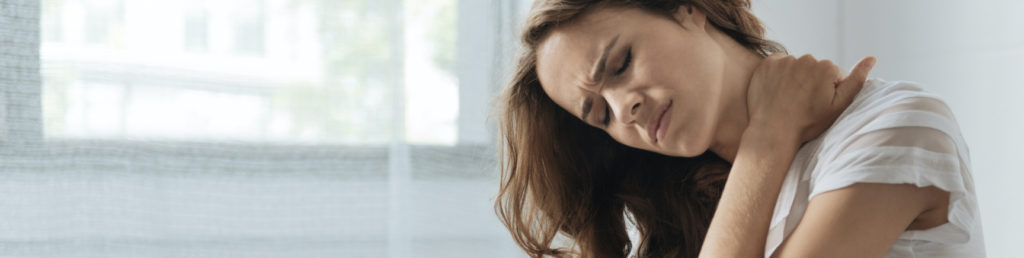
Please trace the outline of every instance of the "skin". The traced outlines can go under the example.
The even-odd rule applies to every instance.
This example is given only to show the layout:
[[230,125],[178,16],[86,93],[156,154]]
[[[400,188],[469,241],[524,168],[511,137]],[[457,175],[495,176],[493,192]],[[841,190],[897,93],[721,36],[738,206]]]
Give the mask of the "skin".
[[[571,23],[557,27],[544,39],[538,49],[538,75],[544,89],[559,106],[582,119],[582,103],[589,98],[593,102],[588,117],[582,120],[605,131],[619,142],[632,147],[677,156],[695,157],[708,149],[727,149],[738,144],[739,135],[746,126],[746,105],[733,105],[728,103],[745,103],[745,92],[750,76],[734,76],[738,74],[750,74],[759,63],[761,58],[738,44],[715,30],[709,33],[702,25],[687,23],[681,25],[669,18],[651,19],[652,15],[637,9],[620,9],[602,8],[588,13]],[[649,124],[671,100],[672,104],[667,133],[661,141],[656,141],[648,135]],[[616,44],[610,49],[604,70],[599,71],[599,81],[591,80],[590,76],[604,49],[617,36]],[[620,75],[614,73],[623,66],[630,49],[631,55],[629,65]],[[609,125],[602,123],[607,114]]]
[[[859,91],[874,63],[874,58],[866,58],[846,77],[830,60],[819,61],[810,56],[798,58],[780,55],[764,58],[745,48],[710,25],[702,10],[683,6],[670,18],[630,8],[600,7],[589,11],[574,21],[554,28],[538,47],[538,76],[545,91],[556,104],[589,124],[605,131],[619,142],[629,146],[673,156],[693,157],[709,149],[734,164],[700,254],[704,257],[763,257],[769,223],[783,178],[802,143],[818,136],[831,125]],[[933,187],[921,188],[911,185],[875,184],[855,184],[848,187],[821,194],[812,199],[799,226],[775,253],[775,257],[882,257],[904,230],[929,228],[945,223],[949,194]],[[660,127],[663,132],[652,137],[649,130],[668,104],[672,102]],[[587,118],[582,117],[585,100],[590,102]],[[606,53],[604,69],[596,68]]]

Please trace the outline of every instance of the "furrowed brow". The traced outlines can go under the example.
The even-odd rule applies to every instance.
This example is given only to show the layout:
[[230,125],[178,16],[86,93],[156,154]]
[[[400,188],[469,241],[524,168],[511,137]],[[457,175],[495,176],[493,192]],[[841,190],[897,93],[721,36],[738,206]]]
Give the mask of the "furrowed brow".
[[592,67],[591,73],[588,78],[590,82],[597,83],[602,79],[601,77],[606,66],[608,54],[614,46],[619,38],[619,35],[616,35],[604,48],[597,62]]

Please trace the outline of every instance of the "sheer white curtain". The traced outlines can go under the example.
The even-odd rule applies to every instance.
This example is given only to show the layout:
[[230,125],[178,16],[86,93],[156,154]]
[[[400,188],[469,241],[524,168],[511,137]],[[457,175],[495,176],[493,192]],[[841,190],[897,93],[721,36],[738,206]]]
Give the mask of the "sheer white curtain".
[[8,0],[0,2],[0,173],[0,256],[27,257],[518,257],[522,255],[493,213],[492,201],[498,186],[493,126],[487,126],[491,99],[500,87],[510,62],[516,26],[529,1],[387,0],[218,0],[160,1],[138,0]]

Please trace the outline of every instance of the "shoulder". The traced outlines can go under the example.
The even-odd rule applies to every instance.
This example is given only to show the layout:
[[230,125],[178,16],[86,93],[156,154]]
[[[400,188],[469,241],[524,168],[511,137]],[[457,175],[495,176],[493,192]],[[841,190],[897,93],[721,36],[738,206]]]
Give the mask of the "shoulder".
[[870,79],[852,104],[821,139],[820,148],[816,155],[818,161],[810,179],[813,185],[812,196],[860,182],[867,183],[883,183],[912,184],[923,186],[939,184],[941,188],[962,188],[961,175],[967,168],[966,146],[950,109],[940,97],[925,91],[914,82],[889,82],[879,79]]
[[[802,180],[806,180],[806,210],[798,226],[787,241],[791,247],[779,252],[790,254],[850,254],[879,255],[890,249],[896,239],[917,240],[962,245],[973,239],[974,229],[979,227],[967,149],[951,110],[941,98],[924,90],[916,83],[870,79],[851,105],[827,132],[811,143]],[[857,246],[843,251],[839,248]],[[907,229],[915,232],[904,234]],[[852,246],[844,243],[860,243]]]
[[823,137],[824,145],[831,147],[831,158],[837,158],[841,154],[862,148],[875,147],[909,147],[951,154],[959,152],[962,142],[959,127],[949,106],[938,96],[922,89],[917,83],[904,81],[890,81],[874,78],[867,81],[864,88],[850,106]]
[[[779,256],[832,256],[843,255],[866,256],[883,256],[906,230],[927,229],[949,222],[950,207],[959,215],[969,211],[960,206],[949,206],[951,202],[962,199],[969,184],[961,177],[967,172],[959,151],[962,140],[951,110],[941,98],[924,90],[916,83],[900,81],[891,82],[878,79],[870,79],[854,101],[831,128],[815,144],[816,148],[809,169],[810,176],[806,210],[797,227],[778,252]],[[953,221],[959,231],[952,235],[959,237],[967,235],[963,221]]]
[[[877,120],[887,115],[898,114],[918,114],[931,119],[954,120],[951,110],[941,97],[925,90],[917,83],[908,81],[886,81],[882,79],[873,78],[866,81],[863,89],[858,95],[855,100],[840,117],[836,122],[837,127],[852,127],[868,126],[867,122],[873,122],[878,126],[883,126]],[[885,120],[884,122],[893,123],[898,127],[900,121]]]
[[[968,229],[973,227],[973,192],[965,146],[950,108],[940,97],[926,91],[919,85],[912,82],[869,79],[852,104],[822,136],[805,145],[796,167],[802,172],[790,189],[805,206],[796,223],[787,220],[786,227],[797,225],[778,254],[803,254],[823,257],[840,255],[877,256],[888,251],[896,239],[926,240],[961,244],[971,238]],[[904,230],[928,229],[911,235],[903,235]],[[929,228],[949,221],[941,231]],[[793,210],[802,206],[794,203]]]

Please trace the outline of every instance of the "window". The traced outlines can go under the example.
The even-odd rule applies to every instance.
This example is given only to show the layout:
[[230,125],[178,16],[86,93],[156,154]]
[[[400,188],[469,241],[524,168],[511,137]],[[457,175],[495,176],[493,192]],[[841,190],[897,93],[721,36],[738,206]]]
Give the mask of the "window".
[[383,144],[394,141],[424,144],[454,145],[458,137],[459,94],[456,64],[457,10],[456,0],[411,1],[407,3],[360,0],[333,1],[287,0],[150,1],[140,0],[46,0],[43,5],[41,55],[43,78],[44,136],[49,139],[100,139],[233,140],[255,142],[305,142],[347,144]]
[[497,73],[509,36],[494,28],[511,28],[517,1],[395,0],[195,0],[173,1],[121,0],[12,0],[3,3],[5,27],[30,33],[0,34],[0,41],[13,43],[3,57],[17,61],[0,80],[20,86],[8,89],[0,120],[6,122],[0,147],[3,174],[1,203],[9,212],[0,215],[10,227],[0,233],[0,244],[13,255],[158,256],[218,257],[513,257],[521,254],[494,215],[490,198],[497,189],[495,151],[485,124],[491,98],[500,83]]

